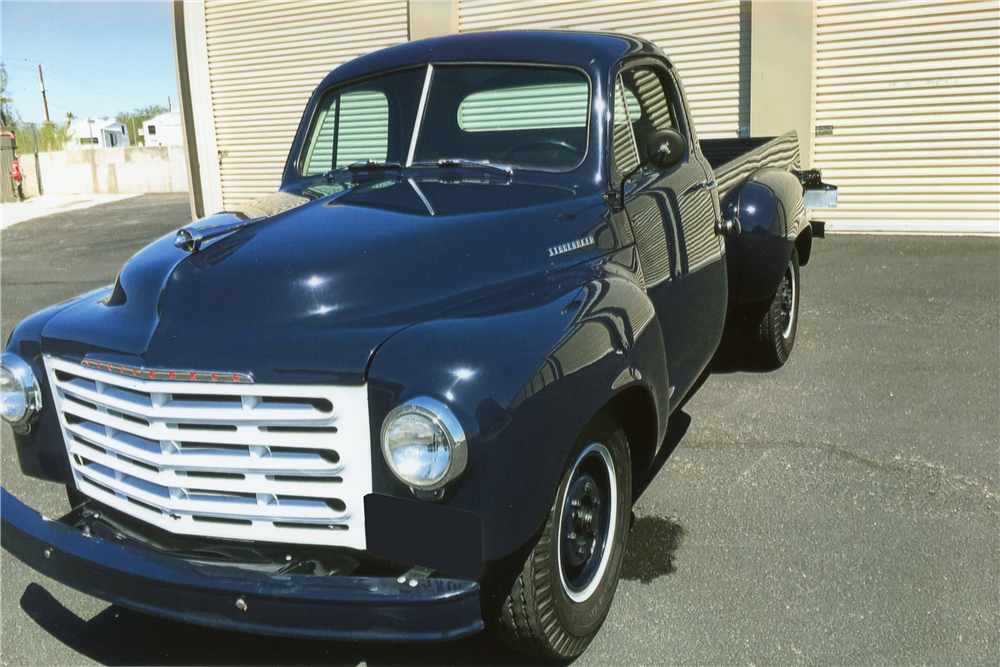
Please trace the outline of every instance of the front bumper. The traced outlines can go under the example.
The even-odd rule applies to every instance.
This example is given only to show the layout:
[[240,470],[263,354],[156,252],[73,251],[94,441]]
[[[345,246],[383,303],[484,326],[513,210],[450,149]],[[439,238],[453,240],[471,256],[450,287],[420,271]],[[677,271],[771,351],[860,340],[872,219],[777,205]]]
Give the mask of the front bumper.
[[482,628],[478,583],[469,580],[432,577],[419,580],[415,588],[388,577],[322,577],[309,575],[264,573],[192,562],[180,556],[130,548],[106,539],[89,536],[66,524],[46,518],[11,495],[6,489],[0,489],[0,546],[40,573],[77,590],[124,607],[165,618],[223,629],[313,639],[368,641],[433,641],[455,639],[473,634]]

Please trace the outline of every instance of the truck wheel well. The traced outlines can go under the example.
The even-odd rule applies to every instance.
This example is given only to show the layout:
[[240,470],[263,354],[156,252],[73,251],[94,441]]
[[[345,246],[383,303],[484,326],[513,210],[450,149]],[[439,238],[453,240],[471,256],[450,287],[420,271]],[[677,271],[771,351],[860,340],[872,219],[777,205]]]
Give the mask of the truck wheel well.
[[651,394],[644,388],[637,386],[625,389],[614,397],[604,408],[613,415],[626,434],[631,452],[633,472],[644,472],[653,461],[657,447],[657,410]]
[[795,245],[798,255],[800,267],[808,263],[811,252],[812,240],[812,232],[811,228],[808,224],[797,237],[795,241]]

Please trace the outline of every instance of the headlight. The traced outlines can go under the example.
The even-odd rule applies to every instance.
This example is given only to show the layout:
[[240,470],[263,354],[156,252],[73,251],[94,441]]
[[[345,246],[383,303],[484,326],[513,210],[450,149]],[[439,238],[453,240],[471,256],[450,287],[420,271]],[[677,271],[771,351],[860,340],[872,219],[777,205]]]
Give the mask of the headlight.
[[393,473],[414,490],[429,491],[440,489],[449,481],[461,474],[467,463],[467,448],[465,435],[458,421],[447,407],[434,399],[420,397],[391,411],[384,421],[381,437],[383,455]]
[[42,407],[40,387],[29,365],[22,359],[11,353],[3,353],[0,357],[0,416],[6,421],[14,425],[22,425],[29,421]]

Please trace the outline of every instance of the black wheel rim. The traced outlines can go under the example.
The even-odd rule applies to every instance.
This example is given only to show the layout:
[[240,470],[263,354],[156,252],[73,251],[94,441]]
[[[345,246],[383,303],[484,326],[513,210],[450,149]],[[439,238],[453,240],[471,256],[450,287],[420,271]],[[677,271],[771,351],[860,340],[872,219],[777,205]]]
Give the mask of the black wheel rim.
[[595,443],[586,449],[577,462],[563,498],[559,531],[559,563],[561,580],[568,595],[577,602],[590,597],[603,575],[614,528],[615,496],[616,491],[613,465],[608,451],[601,443]]

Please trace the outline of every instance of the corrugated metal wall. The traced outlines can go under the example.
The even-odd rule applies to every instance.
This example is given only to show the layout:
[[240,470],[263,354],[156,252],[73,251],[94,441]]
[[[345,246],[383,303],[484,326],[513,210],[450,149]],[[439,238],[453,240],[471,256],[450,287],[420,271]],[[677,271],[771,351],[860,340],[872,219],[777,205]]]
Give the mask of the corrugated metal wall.
[[[536,2],[517,0],[459,0],[459,32],[530,28],[614,31],[636,35],[653,41],[672,59],[681,74],[699,136],[704,138],[737,136],[740,127],[748,125],[747,97],[748,33],[745,25],[741,33],[741,3],[737,0],[717,0],[686,2],[642,1],[616,2],[597,0],[563,0]],[[741,35],[746,55],[741,60]]]
[[377,2],[359,1],[329,3],[285,2],[226,2],[219,0],[205,0],[205,20],[212,105],[219,156],[224,206],[234,205],[276,191],[291,143],[308,98],[323,77],[337,66],[353,58],[375,50],[408,41],[407,1],[397,0]]
[[[839,209],[821,213],[834,229],[999,231],[1000,207],[1000,12],[996,0],[964,1],[839,2],[818,0],[816,35],[815,141],[813,163],[841,190]],[[237,2],[206,0],[204,11],[212,128],[218,145],[222,196],[227,207],[275,191],[302,109],[315,86],[334,67],[360,54],[407,41],[408,9],[405,1],[315,3],[297,2]],[[749,2],[734,0],[674,2],[612,2],[605,0],[492,1],[458,0],[459,32],[502,29],[551,28],[618,31],[643,36],[657,43],[678,64],[701,137],[736,137],[749,123]]]
[[836,2],[820,0],[817,10],[816,115],[814,166],[823,170],[825,180],[840,186],[839,209],[821,213],[834,229],[998,231],[1000,218],[1000,14],[997,2]]

